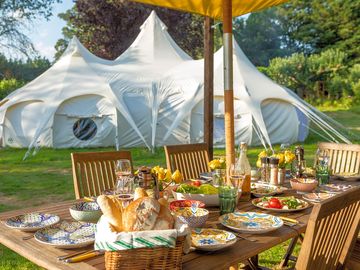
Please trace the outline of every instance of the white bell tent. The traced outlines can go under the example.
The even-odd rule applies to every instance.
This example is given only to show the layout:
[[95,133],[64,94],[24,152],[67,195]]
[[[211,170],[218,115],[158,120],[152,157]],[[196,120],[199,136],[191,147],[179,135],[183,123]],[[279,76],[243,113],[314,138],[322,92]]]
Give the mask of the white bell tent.
[[[153,11],[142,26],[139,35],[130,47],[114,61],[102,59],[92,54],[74,37],[63,55],[50,69],[28,84],[12,93],[0,102],[0,146],[23,147],[36,148],[41,146],[58,148],[111,146],[124,147],[145,146],[149,148],[169,144],[178,144],[200,142],[203,138],[203,60],[192,60],[172,39],[161,21]],[[256,144],[292,143],[306,139],[310,119],[318,124],[330,138],[337,137],[348,143],[347,139],[330,126],[321,114],[290,91],[276,84],[256,69],[244,54],[236,43],[234,43],[234,80],[235,124],[236,140]],[[223,66],[222,48],[214,55],[214,115],[214,144],[220,146],[224,144]]]

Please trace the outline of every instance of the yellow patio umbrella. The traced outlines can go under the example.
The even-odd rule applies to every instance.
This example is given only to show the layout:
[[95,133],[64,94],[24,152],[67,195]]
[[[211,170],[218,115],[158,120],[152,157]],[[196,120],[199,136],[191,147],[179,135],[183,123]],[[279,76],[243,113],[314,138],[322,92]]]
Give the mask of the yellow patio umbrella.
[[225,114],[225,130],[227,168],[233,163],[235,158],[234,129],[233,83],[233,63],[232,54],[233,50],[232,45],[232,17],[238,16],[263,9],[283,3],[289,0],[132,0],[132,1],[164,7],[199,14],[221,20],[223,21],[223,34],[224,56],[224,92]]

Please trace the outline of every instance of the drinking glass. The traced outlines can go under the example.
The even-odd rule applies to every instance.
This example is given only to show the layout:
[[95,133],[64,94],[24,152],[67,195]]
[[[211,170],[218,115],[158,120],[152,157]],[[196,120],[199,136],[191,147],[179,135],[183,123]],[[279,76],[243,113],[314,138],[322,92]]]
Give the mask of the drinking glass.
[[219,186],[218,190],[219,198],[220,215],[231,213],[235,211],[238,199],[238,188],[234,186],[224,185],[223,186]]
[[131,165],[129,160],[123,159],[121,159],[117,161],[115,169],[116,179],[117,180],[115,188],[115,194],[132,194],[134,191],[134,179],[132,176]]
[[[245,175],[244,172],[242,172],[237,164],[231,164],[229,171],[229,179],[232,185],[233,186],[237,188],[240,193],[241,193],[243,184],[245,179]],[[250,178],[250,175],[249,176]],[[250,182],[250,179],[249,180]]]

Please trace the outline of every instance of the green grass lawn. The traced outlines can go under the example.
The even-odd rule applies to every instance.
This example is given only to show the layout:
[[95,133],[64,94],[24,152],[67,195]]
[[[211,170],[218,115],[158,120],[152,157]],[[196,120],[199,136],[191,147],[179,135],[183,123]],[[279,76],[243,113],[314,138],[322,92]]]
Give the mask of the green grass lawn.
[[[6,148],[0,150],[0,212],[16,209],[39,205],[48,202],[54,202],[74,199],[74,195],[72,179],[70,155],[71,152],[86,151],[102,151],[113,150],[113,148],[81,149],[41,149],[35,156],[29,157],[26,161],[21,161],[27,149],[12,149]],[[0,269],[38,269],[37,266],[17,255],[5,247],[0,245]],[[154,154],[143,148],[132,148],[131,150],[135,167],[142,165],[160,165],[165,166],[165,157],[162,148],[157,149]],[[339,121],[360,137],[360,106],[349,110],[335,111],[327,112],[330,116]],[[273,267],[280,262],[281,256],[286,252],[286,242],[260,255],[260,263],[268,267]],[[311,134],[304,144],[306,154],[307,164],[312,164],[316,148],[316,142],[322,140],[317,136]],[[252,165],[255,166],[256,156],[263,147],[251,147],[248,152],[249,159]],[[215,155],[224,155],[224,149],[215,149]]]

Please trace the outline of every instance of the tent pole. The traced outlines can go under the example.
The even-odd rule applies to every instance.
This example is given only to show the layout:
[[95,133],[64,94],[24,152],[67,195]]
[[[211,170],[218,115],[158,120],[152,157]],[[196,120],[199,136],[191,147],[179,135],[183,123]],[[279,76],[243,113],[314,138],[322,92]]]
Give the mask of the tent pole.
[[213,159],[213,103],[214,91],[213,87],[214,73],[213,69],[214,39],[214,31],[212,27],[213,23],[213,19],[209,17],[205,17],[204,24],[204,141],[207,145],[210,160]]
[[225,114],[225,128],[226,162],[227,168],[230,168],[230,165],[235,162],[234,147],[234,119],[233,86],[233,55],[232,32],[232,0],[223,0],[223,30],[224,62],[224,92]]

